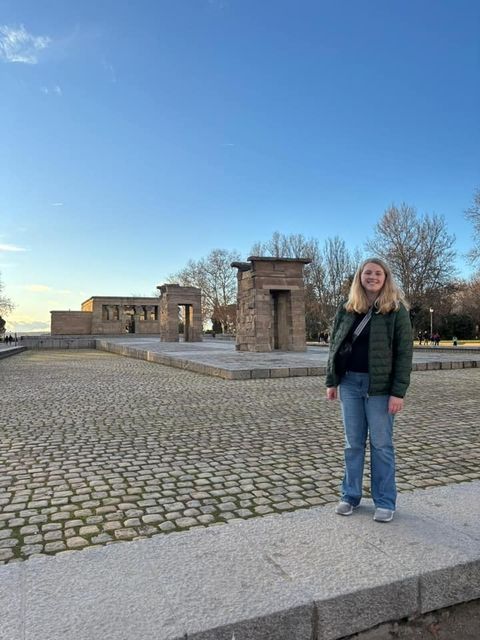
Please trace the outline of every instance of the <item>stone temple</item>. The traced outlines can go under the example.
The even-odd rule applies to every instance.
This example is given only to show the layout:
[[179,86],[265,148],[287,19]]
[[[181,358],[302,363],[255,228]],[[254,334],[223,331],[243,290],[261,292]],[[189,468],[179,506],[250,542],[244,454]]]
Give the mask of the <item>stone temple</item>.
[[81,303],[81,311],[51,311],[51,335],[118,335],[127,333],[150,334],[159,334],[159,313],[160,299],[155,297],[106,297],[94,296]]
[[159,335],[162,341],[174,342],[179,340],[179,307],[183,307],[184,341],[202,341],[202,331],[201,290],[194,287],[183,287],[176,284],[167,284],[157,287],[160,291],[160,297],[108,297],[94,296],[82,303],[80,311],[51,311],[51,336],[84,335],[122,335],[126,333],[144,335]]

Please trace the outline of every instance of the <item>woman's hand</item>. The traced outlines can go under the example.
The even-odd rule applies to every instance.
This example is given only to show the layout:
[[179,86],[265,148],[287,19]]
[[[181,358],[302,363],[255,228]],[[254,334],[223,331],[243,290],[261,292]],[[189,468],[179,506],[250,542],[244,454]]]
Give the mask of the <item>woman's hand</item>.
[[393,396],[389,396],[388,407],[388,413],[395,415],[396,414],[403,410],[404,403],[404,399]]
[[326,396],[327,400],[333,400],[337,399],[337,388],[335,387],[328,387],[326,390]]

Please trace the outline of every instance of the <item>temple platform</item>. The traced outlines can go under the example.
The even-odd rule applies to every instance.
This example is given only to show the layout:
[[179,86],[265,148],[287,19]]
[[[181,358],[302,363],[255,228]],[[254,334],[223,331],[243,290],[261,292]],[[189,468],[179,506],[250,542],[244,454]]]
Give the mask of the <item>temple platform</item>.
[[[162,342],[157,338],[128,337],[96,339],[95,344],[97,349],[208,375],[234,380],[325,375],[328,355],[328,345],[308,346],[305,352],[297,352],[275,351],[267,353],[236,352],[234,341],[208,338],[201,342]],[[480,348],[447,348],[415,348],[412,371],[445,369],[474,368],[479,367],[480,357]]]

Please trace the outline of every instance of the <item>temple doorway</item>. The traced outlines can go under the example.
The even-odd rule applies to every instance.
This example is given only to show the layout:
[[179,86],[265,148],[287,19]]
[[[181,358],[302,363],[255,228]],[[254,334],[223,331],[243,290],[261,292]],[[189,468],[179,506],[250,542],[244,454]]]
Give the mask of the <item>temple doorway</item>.
[[280,290],[273,290],[270,292],[272,301],[272,333],[271,340],[273,350],[288,350],[291,342],[290,336],[291,318],[291,300],[290,291]]
[[124,308],[125,328],[125,333],[135,333],[135,307],[131,306],[127,306]]

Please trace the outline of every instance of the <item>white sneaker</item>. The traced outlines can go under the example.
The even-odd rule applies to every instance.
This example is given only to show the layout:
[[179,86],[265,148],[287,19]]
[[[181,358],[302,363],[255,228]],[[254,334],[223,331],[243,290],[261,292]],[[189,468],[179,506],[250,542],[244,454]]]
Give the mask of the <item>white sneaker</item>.
[[345,501],[340,501],[335,510],[336,513],[340,515],[347,516],[351,515],[352,514],[354,509],[353,505]]
[[373,519],[378,522],[389,522],[393,519],[394,513],[394,511],[389,509],[383,508],[376,508],[375,513]]

